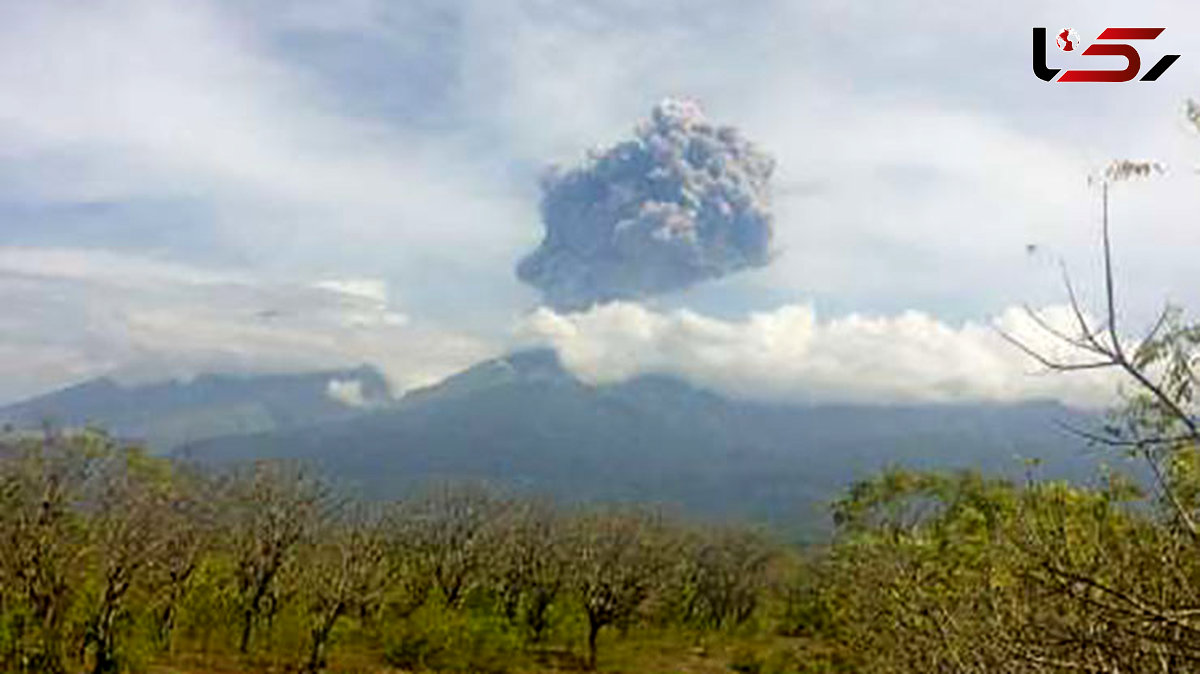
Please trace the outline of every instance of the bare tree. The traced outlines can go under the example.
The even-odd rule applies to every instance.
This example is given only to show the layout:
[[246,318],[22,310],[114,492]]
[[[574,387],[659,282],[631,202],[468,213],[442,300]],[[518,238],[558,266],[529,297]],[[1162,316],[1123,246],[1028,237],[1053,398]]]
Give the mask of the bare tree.
[[340,619],[353,611],[366,612],[378,605],[389,586],[396,569],[388,550],[381,513],[366,506],[358,506],[329,523],[305,549],[305,568],[301,576],[309,587],[309,652],[304,667],[305,671],[315,674],[323,669],[326,663],[326,648],[334,628]]
[[594,511],[580,515],[574,522],[569,540],[571,580],[587,617],[587,664],[590,669],[596,668],[598,634],[605,626],[624,623],[632,618],[661,580],[666,561],[662,546],[663,536],[658,518],[642,512]]
[[1124,412],[1118,415],[1119,423],[1106,425],[1101,434],[1073,427],[1069,430],[1091,442],[1126,449],[1145,459],[1159,489],[1189,535],[1200,541],[1200,536],[1191,507],[1184,503],[1168,473],[1170,460],[1180,451],[1200,444],[1200,430],[1192,404],[1200,381],[1196,374],[1197,348],[1200,343],[1200,327],[1183,323],[1180,309],[1167,305],[1142,339],[1130,346],[1122,336],[1116,301],[1109,221],[1109,184],[1161,170],[1156,163],[1119,161],[1109,165],[1100,181],[1102,193],[1102,229],[1104,317],[1097,325],[1089,322],[1068,274],[1064,270],[1063,279],[1069,305],[1076,323],[1074,333],[1058,329],[1030,308],[1026,312],[1041,329],[1075,351],[1082,358],[1066,360],[1052,358],[1010,334],[1001,331],[1001,335],[1050,371],[1118,370],[1135,385]]
[[[1109,191],[1112,183],[1160,171],[1153,163],[1124,161],[1111,164],[1101,180],[1104,309],[1099,323],[1089,322],[1068,275],[1064,271],[1064,283],[1075,325],[1074,331],[1056,328],[1030,309],[1029,314],[1038,326],[1080,357],[1058,360],[1005,333],[1006,338],[1050,371],[1115,370],[1131,384],[1123,405],[1099,431],[1072,427],[1068,430],[1092,443],[1121,450],[1146,461],[1168,521],[1128,525],[1119,532],[1097,527],[1095,534],[1107,543],[1082,552],[1071,540],[1062,507],[1030,514],[1054,525],[1026,532],[1022,539],[1027,552],[1040,561],[1033,575],[1049,590],[1087,618],[1079,623],[1088,629],[1072,634],[1066,642],[1080,645],[1073,658],[1052,659],[1061,668],[1072,664],[1098,671],[1132,671],[1149,663],[1165,672],[1193,668],[1200,659],[1200,650],[1194,647],[1200,627],[1194,607],[1200,599],[1193,560],[1200,538],[1195,516],[1200,505],[1200,426],[1196,420],[1197,362],[1200,357],[1200,325],[1184,323],[1180,309],[1167,305],[1139,341],[1127,341],[1119,320],[1109,224]],[[1046,536],[1046,529],[1061,533]]]
[[431,490],[425,497],[407,506],[404,518],[404,537],[407,545],[430,576],[448,606],[457,607],[476,578],[484,558],[485,532],[502,505],[493,492],[480,484],[442,484]]
[[85,544],[83,522],[76,508],[90,474],[92,456],[105,454],[112,446],[106,437],[92,433],[64,436],[48,431],[42,439],[26,439],[6,448],[8,454],[0,465],[0,570],[5,580],[7,602],[20,602],[28,611],[31,623],[14,625],[17,646],[10,667],[19,670],[58,674],[64,671],[65,620],[76,599]]
[[91,565],[98,574],[98,595],[89,607],[81,651],[91,650],[94,674],[107,674],[119,671],[118,653],[119,623],[126,617],[130,592],[145,579],[148,569],[163,561],[170,523],[166,516],[169,511],[170,478],[169,467],[163,460],[150,458],[136,450],[126,450],[108,455],[98,468],[83,506],[87,519]]
[[236,593],[240,612],[240,652],[249,653],[254,631],[264,619],[269,624],[279,607],[279,576],[292,568],[297,546],[309,537],[328,504],[329,492],[325,484],[300,465],[259,461],[250,473],[237,476],[233,483],[229,526],[237,577]]
[[549,609],[558,596],[565,580],[565,555],[562,523],[550,504],[531,500],[511,502],[497,518],[488,532],[487,555],[487,574],[489,586],[496,595],[501,612],[510,623],[522,622],[529,631],[534,642],[540,641],[548,627]]
[[156,622],[156,638],[160,647],[170,652],[180,604],[190,591],[197,570],[205,555],[213,549],[216,535],[219,493],[215,482],[204,472],[176,466],[161,514],[164,529],[159,562],[152,571],[150,582]]
[[699,531],[687,545],[682,571],[687,590],[684,594],[686,604],[683,608],[683,619],[707,627],[737,626],[745,623],[753,614],[766,583],[766,571],[773,552],[762,536],[751,530],[730,527],[708,527]]

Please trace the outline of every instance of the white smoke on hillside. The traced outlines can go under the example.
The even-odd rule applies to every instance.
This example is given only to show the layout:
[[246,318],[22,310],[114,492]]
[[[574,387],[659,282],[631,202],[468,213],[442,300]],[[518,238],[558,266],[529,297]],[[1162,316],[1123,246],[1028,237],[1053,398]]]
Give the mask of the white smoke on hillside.
[[331,399],[349,407],[358,408],[363,408],[369,405],[363,390],[363,382],[356,380],[347,380],[333,379],[328,382],[326,389],[326,395]]

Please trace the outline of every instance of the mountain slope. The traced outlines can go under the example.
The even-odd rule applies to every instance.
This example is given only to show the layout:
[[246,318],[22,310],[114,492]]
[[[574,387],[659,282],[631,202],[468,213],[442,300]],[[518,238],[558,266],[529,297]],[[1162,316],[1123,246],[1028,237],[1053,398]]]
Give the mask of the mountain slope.
[[22,428],[38,427],[45,423],[64,428],[98,425],[118,436],[143,442],[164,451],[189,442],[219,436],[288,429],[359,416],[365,410],[330,397],[330,381],[354,382],[367,407],[388,403],[387,384],[377,371],[366,367],[356,369],[291,375],[203,375],[188,381],[176,381],[140,386],[125,386],[107,378],[96,379],[63,390],[0,409],[0,423]]
[[196,460],[221,462],[260,457],[287,457],[317,461],[333,474],[374,496],[398,496],[411,486],[436,478],[480,478],[572,499],[623,499],[672,503],[703,515],[768,520],[792,529],[813,530],[824,520],[824,505],[851,481],[891,464],[939,468],[971,467],[1020,476],[1026,468],[1020,458],[1040,458],[1044,475],[1084,479],[1093,473],[1095,462],[1077,442],[1058,429],[1056,422],[1088,423],[1081,414],[1053,403],[902,407],[838,406],[806,407],[759,404],[730,400],[667,377],[643,377],[620,385],[593,387],[579,382],[562,369],[551,352],[533,350],[482,363],[438,385],[406,396],[394,408],[305,428],[209,439],[188,444],[180,453]]

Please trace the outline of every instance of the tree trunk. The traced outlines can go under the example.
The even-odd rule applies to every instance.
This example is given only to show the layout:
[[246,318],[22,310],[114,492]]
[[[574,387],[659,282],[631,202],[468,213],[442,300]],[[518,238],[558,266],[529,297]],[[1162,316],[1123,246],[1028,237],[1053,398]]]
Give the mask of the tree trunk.
[[159,617],[158,636],[158,640],[161,648],[169,654],[172,650],[171,636],[174,628],[176,611],[173,598],[163,609]]
[[63,646],[60,628],[59,612],[56,603],[56,596],[43,593],[33,596],[35,608],[34,615],[40,619],[40,644],[32,659],[33,664],[36,670],[48,674],[60,674],[65,671],[62,663],[63,657]]
[[[116,608],[115,603],[107,597],[92,625],[90,638],[95,646],[93,666],[92,670],[93,674],[112,674],[118,670],[115,650],[115,630]],[[85,640],[85,652],[87,644]]]
[[588,647],[587,660],[587,670],[595,670],[597,662],[597,638],[602,625],[589,615],[587,649]]
[[536,592],[533,597],[525,615],[526,624],[531,629],[533,643],[541,643],[548,625],[548,610],[552,601],[546,593]]
[[254,613],[251,609],[246,609],[243,614],[243,623],[239,649],[240,653],[247,654],[249,651]]
[[309,658],[305,670],[308,674],[316,674],[324,668],[324,649],[334,626],[344,610],[344,606],[340,604],[311,632],[312,640]]

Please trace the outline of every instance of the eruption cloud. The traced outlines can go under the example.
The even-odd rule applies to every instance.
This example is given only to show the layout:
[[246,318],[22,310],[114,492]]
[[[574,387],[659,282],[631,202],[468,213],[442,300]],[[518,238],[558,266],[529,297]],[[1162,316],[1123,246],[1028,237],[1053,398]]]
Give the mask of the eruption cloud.
[[656,105],[649,120],[638,125],[633,139],[591,152],[581,164],[570,168],[554,167],[542,178],[541,214],[546,234],[540,246],[517,265],[517,278],[541,290],[545,303],[559,311],[576,311],[613,300],[630,300],[680,289],[744,269],[764,266],[771,260],[772,220],[769,205],[769,184],[775,161],[742,138],[735,128],[710,124],[697,103],[669,98]]

